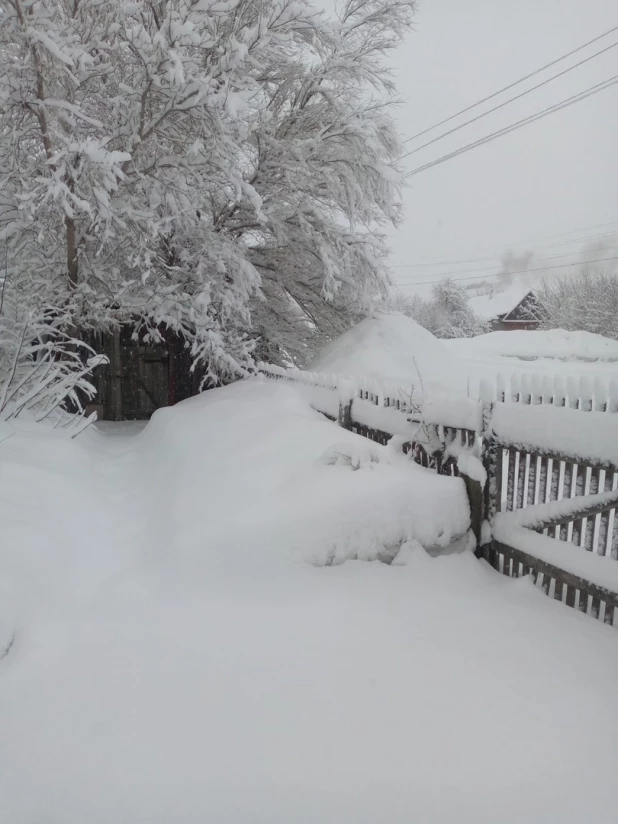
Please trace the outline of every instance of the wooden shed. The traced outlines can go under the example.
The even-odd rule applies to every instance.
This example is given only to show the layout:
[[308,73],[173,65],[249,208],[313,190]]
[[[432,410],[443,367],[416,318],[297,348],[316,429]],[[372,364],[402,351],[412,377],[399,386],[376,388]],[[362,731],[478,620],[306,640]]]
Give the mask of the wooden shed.
[[133,326],[126,326],[112,333],[98,333],[88,336],[88,341],[97,352],[107,356],[109,363],[96,369],[92,381],[97,390],[97,396],[87,409],[97,411],[98,418],[104,420],[147,420],[156,409],[174,404],[198,393],[201,377],[197,371],[191,371],[192,357],[184,339],[167,329],[159,330],[163,339],[160,343],[147,342],[142,335],[137,341],[133,337]]

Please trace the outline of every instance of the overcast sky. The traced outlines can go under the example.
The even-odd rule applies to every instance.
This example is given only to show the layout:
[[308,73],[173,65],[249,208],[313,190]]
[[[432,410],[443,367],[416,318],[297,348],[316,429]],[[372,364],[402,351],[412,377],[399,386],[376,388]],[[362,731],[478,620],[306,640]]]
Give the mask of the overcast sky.
[[[475,269],[498,270],[500,254],[508,245],[519,251],[535,250],[530,268],[578,260],[585,238],[618,229],[618,88],[618,84],[604,92],[411,178],[405,194],[405,221],[392,240],[392,265],[404,292],[411,282],[439,278],[444,271],[456,271],[461,275],[476,274]],[[419,0],[415,31],[398,53],[397,82],[404,99],[397,113],[402,135],[410,136],[501,88],[618,24],[618,0]],[[405,169],[414,168],[600,82],[618,74],[618,46],[516,102],[405,159]],[[484,106],[490,108],[618,40],[618,31]],[[482,107],[406,145],[412,149],[482,111]],[[427,260],[491,258],[484,262],[428,266]],[[599,258],[618,253],[615,248],[598,253]],[[615,226],[586,229],[615,220]],[[535,273],[529,277],[531,284],[543,276]],[[579,234],[560,234],[582,229]]]

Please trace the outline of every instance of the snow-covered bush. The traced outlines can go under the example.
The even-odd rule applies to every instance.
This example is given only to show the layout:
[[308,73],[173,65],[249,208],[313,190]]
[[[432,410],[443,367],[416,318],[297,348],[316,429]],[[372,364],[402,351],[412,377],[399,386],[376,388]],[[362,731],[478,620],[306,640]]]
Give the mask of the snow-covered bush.
[[94,396],[94,389],[86,377],[94,367],[105,360],[67,332],[67,313],[58,308],[44,304],[33,295],[20,293],[4,280],[0,285],[0,421],[22,416],[38,422],[44,421],[67,427],[74,433],[79,432],[90,421],[84,415],[82,401]]

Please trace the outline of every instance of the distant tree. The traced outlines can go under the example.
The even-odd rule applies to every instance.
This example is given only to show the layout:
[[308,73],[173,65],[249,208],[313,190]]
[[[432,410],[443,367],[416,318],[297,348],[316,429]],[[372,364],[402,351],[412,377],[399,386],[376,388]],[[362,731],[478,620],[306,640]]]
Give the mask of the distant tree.
[[580,276],[546,281],[538,293],[539,300],[543,308],[542,325],[545,329],[560,328],[572,331],[582,330],[595,333],[618,340],[618,273],[609,271],[586,270]]
[[434,285],[429,299],[424,299],[416,295],[412,296],[395,295],[391,300],[390,306],[407,315],[429,330],[438,338],[449,338],[472,337],[489,331],[489,325],[476,315],[469,305],[467,294],[464,288],[452,280],[445,280]]

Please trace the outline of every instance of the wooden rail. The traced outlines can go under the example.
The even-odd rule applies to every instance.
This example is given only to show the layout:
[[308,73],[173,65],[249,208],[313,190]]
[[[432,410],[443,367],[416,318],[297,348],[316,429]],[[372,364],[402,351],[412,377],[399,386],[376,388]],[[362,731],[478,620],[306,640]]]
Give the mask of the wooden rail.
[[546,594],[564,603],[608,624],[613,625],[616,617],[615,611],[618,606],[618,594],[566,571],[521,550],[498,542],[494,542],[484,548],[483,554],[489,564],[502,573],[511,577],[520,577],[524,575],[532,575],[536,584],[541,585]]

